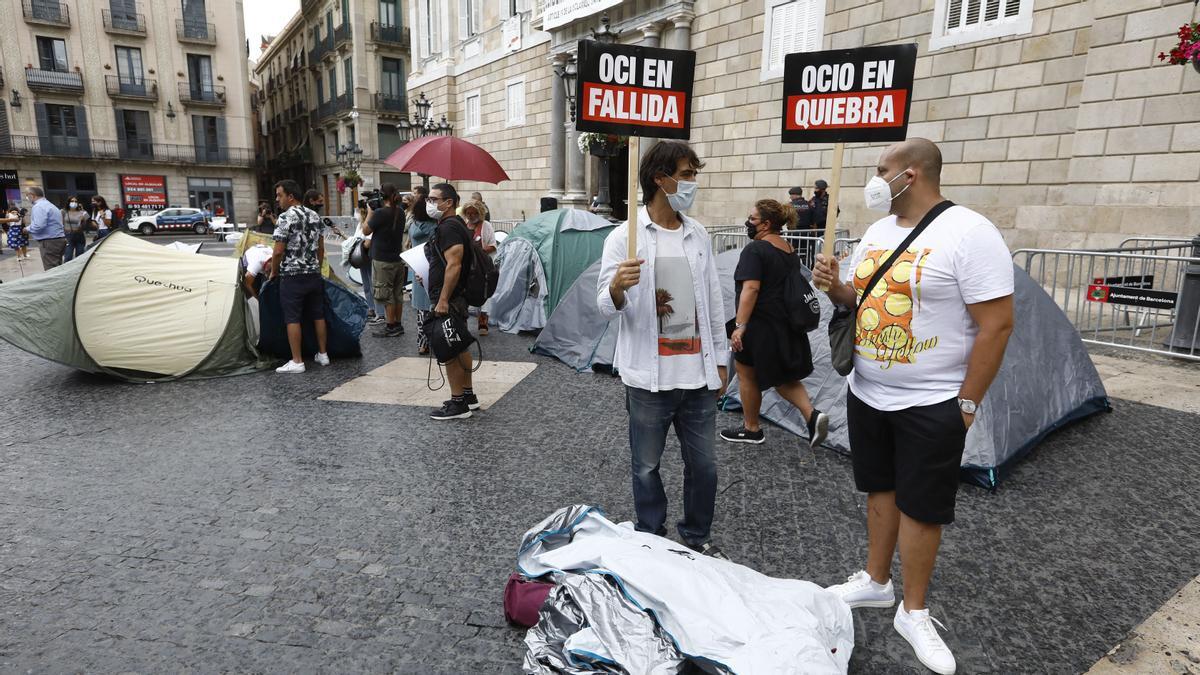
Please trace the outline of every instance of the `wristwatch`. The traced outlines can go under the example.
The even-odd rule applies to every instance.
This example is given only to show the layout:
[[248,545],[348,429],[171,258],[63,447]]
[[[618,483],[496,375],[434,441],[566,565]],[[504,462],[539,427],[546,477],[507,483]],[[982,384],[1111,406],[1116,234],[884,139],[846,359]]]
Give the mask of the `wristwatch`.
[[736,323],[735,321],[735,330],[738,329],[746,327],[747,324],[743,323]]
[[968,399],[958,398],[959,406],[962,413],[969,415],[975,415],[979,407],[977,403]]

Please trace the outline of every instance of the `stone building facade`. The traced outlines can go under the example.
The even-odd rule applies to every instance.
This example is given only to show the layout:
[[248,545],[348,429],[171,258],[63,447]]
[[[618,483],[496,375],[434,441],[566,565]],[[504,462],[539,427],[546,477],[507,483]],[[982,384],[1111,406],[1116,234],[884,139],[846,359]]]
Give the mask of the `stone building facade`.
[[[597,187],[597,160],[580,155],[569,125],[566,96],[554,71],[607,13],[621,41],[696,50],[692,143],[707,162],[694,215],[710,225],[739,223],[757,197],[784,199],[788,188],[828,177],[833,152],[829,145],[783,144],[779,141],[783,53],[914,41],[919,47],[910,134],[937,140],[945,154],[945,194],[986,214],[1002,228],[1010,247],[1093,247],[1115,245],[1128,236],[1150,234],[1190,236],[1200,228],[1200,72],[1159,62],[1155,55],[1173,46],[1179,25],[1196,18],[1197,8],[1186,0],[581,0],[537,0],[520,19],[520,38],[513,43],[509,13],[521,5],[511,0],[458,0],[442,3],[419,0],[412,7],[414,58],[409,94],[420,90],[447,104],[457,134],[492,151],[514,180],[501,186],[463,185],[481,191],[499,218],[518,218],[537,209],[539,196],[553,195],[568,204],[583,205]],[[847,146],[842,223],[858,234],[874,219],[858,195],[882,147]],[[513,115],[510,92],[514,82],[524,82],[523,115]]]
[[406,189],[411,178],[382,162],[403,143],[395,124],[409,112],[405,81],[409,65],[409,31],[404,22],[406,4],[400,0],[304,0],[299,11],[259,56],[256,69],[262,88],[259,97],[266,137],[260,167],[266,188],[286,177],[323,192],[330,215],[349,215],[353,208],[352,190],[339,191],[336,186],[349,166],[337,156],[337,149],[355,145],[362,151],[358,171],[367,190],[391,181]]
[[253,217],[255,196],[253,141],[241,0],[183,0],[171,3],[154,0],[15,0],[0,4],[0,23],[12,31],[0,44],[4,97],[0,105],[0,200],[19,199],[19,185],[42,185],[52,202],[63,206],[68,195],[102,195],[113,207],[118,203],[146,212],[169,206],[205,206],[238,220]]

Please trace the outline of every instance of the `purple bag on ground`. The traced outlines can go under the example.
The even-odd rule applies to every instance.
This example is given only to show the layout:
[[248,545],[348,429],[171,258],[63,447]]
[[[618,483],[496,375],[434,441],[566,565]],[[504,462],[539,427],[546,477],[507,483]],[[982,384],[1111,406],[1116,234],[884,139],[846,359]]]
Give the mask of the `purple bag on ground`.
[[537,625],[540,609],[555,584],[534,579],[528,579],[517,573],[512,573],[506,583],[503,596],[504,613],[507,621],[518,626],[529,628]]

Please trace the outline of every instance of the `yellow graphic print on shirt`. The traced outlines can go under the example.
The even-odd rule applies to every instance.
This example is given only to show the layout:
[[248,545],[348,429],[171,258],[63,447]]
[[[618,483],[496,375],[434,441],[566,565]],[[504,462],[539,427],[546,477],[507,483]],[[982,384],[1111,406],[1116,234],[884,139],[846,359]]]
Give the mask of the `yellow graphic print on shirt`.
[[[910,364],[915,362],[918,353],[935,347],[938,340],[936,336],[920,340],[913,332],[914,303],[919,306],[919,283],[931,249],[920,250],[909,248],[901,254],[875,286],[859,311],[855,341],[857,353],[865,358],[880,362],[880,369],[887,369],[896,364]],[[879,266],[891,256],[892,250],[870,250],[855,269],[854,280],[856,295],[860,297]]]

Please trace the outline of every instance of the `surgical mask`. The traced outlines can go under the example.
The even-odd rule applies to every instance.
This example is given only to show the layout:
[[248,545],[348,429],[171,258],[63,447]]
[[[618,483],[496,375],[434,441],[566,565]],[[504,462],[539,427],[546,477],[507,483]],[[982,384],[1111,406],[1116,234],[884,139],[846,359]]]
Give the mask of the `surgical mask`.
[[79,205],[78,204],[77,202],[72,201],[69,205],[71,209],[77,209]]
[[436,205],[436,202],[432,202],[426,201],[425,207],[427,215],[432,219],[439,220],[441,219],[442,214]]
[[680,181],[670,177],[676,183],[677,187],[675,194],[667,194],[668,203],[674,211],[686,211],[694,205],[696,195],[699,186],[697,182],[691,181]]
[[909,171],[906,169],[889,181],[879,176],[872,177],[863,188],[865,203],[868,209],[886,212],[890,211],[892,202],[906,191],[911,185],[906,185],[900,192],[893,196],[890,187],[891,183],[904,176]]
[[747,237],[752,240],[756,239],[757,231],[757,226],[753,223],[748,220],[743,224],[745,225]]

